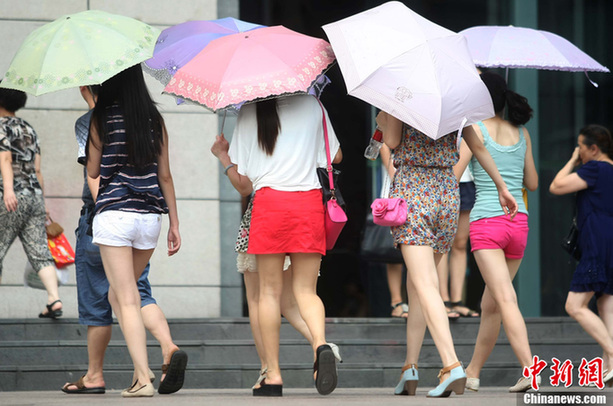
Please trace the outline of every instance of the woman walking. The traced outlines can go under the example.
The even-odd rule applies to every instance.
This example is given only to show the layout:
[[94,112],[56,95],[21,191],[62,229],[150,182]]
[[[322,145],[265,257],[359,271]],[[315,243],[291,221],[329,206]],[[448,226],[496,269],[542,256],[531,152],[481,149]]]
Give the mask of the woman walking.
[[[402,198],[409,204],[407,222],[400,226],[392,228],[395,241],[400,247],[407,267],[407,294],[410,299],[407,326],[407,354],[400,381],[395,390],[396,394],[415,394],[418,378],[417,364],[426,326],[430,331],[444,366],[439,373],[440,383],[436,388],[428,392],[428,397],[447,397],[453,391],[457,394],[463,394],[466,375],[456,355],[449,327],[449,321],[439,290],[436,267],[443,254],[449,251],[455,234],[459,207],[458,185],[452,169],[458,160],[456,133],[451,133],[435,141],[392,116],[382,112],[377,116],[377,123],[383,131],[385,143],[395,152],[394,164],[397,169],[390,196]],[[479,141],[471,127],[466,127],[463,132],[468,145],[494,180],[498,190],[500,203],[507,214],[514,215],[517,209],[517,204],[507,188],[487,151]]]
[[[579,233],[577,244],[581,253],[581,257],[573,275],[566,303],[566,311],[572,317],[596,340],[603,350],[604,375],[603,380],[606,384],[613,379],[613,337],[611,333],[613,282],[613,199],[613,140],[608,129],[599,125],[589,125],[580,130],[578,144],[568,162],[556,175],[550,186],[550,192],[559,195],[577,192],[577,226]],[[597,297],[600,317],[589,309],[588,304],[594,295]]]
[[[402,226],[392,227],[395,243],[400,247],[407,269],[407,295],[410,299],[407,326],[407,353],[400,381],[394,392],[399,395],[414,395],[418,381],[418,370],[417,363],[427,325],[444,365],[439,374],[440,382],[436,388],[428,392],[428,397],[448,397],[452,391],[463,395],[466,375],[455,353],[446,310],[439,292],[437,266],[443,254],[449,252],[456,231],[459,206],[458,184],[452,168],[458,161],[456,131],[435,141],[385,112],[381,112],[377,117],[377,123],[383,132],[385,144],[394,150],[394,164],[397,170],[391,189],[390,197],[404,198],[408,206],[407,220]],[[500,203],[505,211],[514,216],[517,205],[503,181],[487,151],[480,145],[472,128],[468,127],[463,130],[466,141],[480,161],[492,176],[498,188]]]
[[255,254],[259,279],[258,317],[267,368],[266,377],[253,391],[253,396],[281,396],[283,382],[279,365],[279,340],[281,297],[283,289],[283,266],[286,254],[290,256],[293,274],[292,286],[300,314],[306,323],[311,334],[315,361],[314,368],[315,383],[319,394],[329,394],[335,389],[337,381],[334,353],[325,338],[325,309],[316,292],[316,286],[321,257],[325,252],[324,216],[321,187],[316,174],[316,167],[326,165],[323,124],[322,120],[326,122],[333,162],[341,162],[342,153],[326,112],[314,96],[297,95],[248,104],[241,108],[231,145],[220,145],[219,157],[234,186],[242,193],[252,187],[255,193],[247,254]]
[[[532,357],[525,323],[518,306],[516,294],[512,282],[520,266],[527,243],[528,231],[528,212],[522,197],[522,186],[533,192],[538,187],[538,176],[533,158],[530,135],[523,125],[531,118],[532,110],[525,98],[508,89],[504,79],[499,75],[487,72],[480,75],[490,93],[496,115],[473,126],[480,140],[489,152],[509,189],[518,204],[518,213],[512,220],[500,209],[497,199],[496,187],[477,160],[472,158],[473,171],[477,198],[470,215],[470,233],[471,245],[477,264],[486,284],[482,299],[482,316],[472,360],[466,369],[467,379],[466,388],[477,392],[480,383],[479,374],[496,343],[502,321],[509,341],[521,366],[526,367],[532,365]],[[457,176],[463,171],[473,154],[462,144],[459,163],[455,169]],[[524,392],[531,388],[531,380],[520,376],[516,384],[510,388],[509,392]],[[503,118],[505,108],[508,113],[508,121]]]
[[41,171],[41,154],[37,132],[26,122],[14,114],[26,104],[27,96],[24,92],[12,89],[0,88],[0,195],[4,201],[0,205],[0,268],[0,280],[2,275],[2,262],[8,250],[16,238],[19,237],[31,265],[41,279],[47,293],[46,309],[39,314],[40,318],[55,319],[63,315],[62,303],[59,297],[58,283],[54,260],[48,248],[45,227],[47,216],[43,193],[43,179]]
[[120,73],[102,84],[93,113],[87,153],[88,182],[95,202],[93,226],[93,243],[100,246],[100,252],[109,284],[109,300],[117,317],[134,365],[134,380],[131,386],[122,392],[123,397],[153,396],[154,388],[150,381],[146,343],[146,335],[140,308],[140,297],[137,286],[137,282],[155,249],[161,228],[161,215],[168,212],[170,224],[167,240],[168,255],[173,255],[179,250],[181,243],[174,187],[169,165],[168,150],[168,137],[163,120],[147,90],[140,65],[136,65]]

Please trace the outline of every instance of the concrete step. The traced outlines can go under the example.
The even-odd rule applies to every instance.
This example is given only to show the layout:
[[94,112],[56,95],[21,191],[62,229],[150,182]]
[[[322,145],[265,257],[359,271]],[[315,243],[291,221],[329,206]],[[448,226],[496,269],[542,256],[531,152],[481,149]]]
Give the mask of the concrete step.
[[[52,338],[56,340],[80,340],[86,338],[87,329],[75,319],[46,320],[42,319],[0,319],[0,341],[41,340]],[[203,340],[251,339],[251,332],[247,318],[229,319],[223,317],[213,319],[182,319],[168,320],[174,340],[190,340],[196,338]],[[335,339],[349,338],[404,340],[406,335],[406,323],[403,319],[389,318],[328,318],[326,325],[326,335]],[[527,318],[526,323],[530,340],[549,337],[586,337],[587,335],[578,323],[567,317],[550,317],[546,318]],[[479,326],[479,318],[461,318],[450,323],[453,338],[476,337]],[[298,339],[302,337],[285,320],[281,327],[281,337]],[[112,335],[116,338],[122,338],[119,326],[114,322]],[[504,329],[501,329],[501,337],[505,337]]]
[[[57,390],[64,382],[77,380],[87,369],[86,329],[73,319],[54,320],[0,320],[0,391],[25,390]],[[259,366],[247,318],[236,319],[206,319],[170,320],[169,324],[176,343],[188,353],[189,361],[185,388],[249,388],[257,378]],[[405,345],[406,323],[398,319],[328,319],[326,328],[328,340],[339,345],[344,362],[339,365],[339,387],[394,387],[397,381],[406,351]],[[537,318],[526,320],[530,338],[532,352],[550,364],[552,356],[562,360],[570,359],[577,369],[582,357],[590,359],[601,355],[599,346],[570,318]],[[285,322],[282,325],[280,355],[286,387],[312,387],[312,352],[304,339]],[[483,386],[512,386],[522,372],[502,330],[497,344],[481,375]],[[105,356],[105,378],[108,389],[120,389],[126,387],[131,380],[132,368],[130,358],[118,325],[113,325],[114,335]],[[458,357],[467,365],[471,358],[478,329],[479,319],[460,319],[450,324]],[[441,361],[432,340],[427,334],[420,356],[420,378],[424,385],[434,386]],[[149,336],[148,350],[151,367],[160,375],[161,353],[158,343]],[[544,378],[551,373],[547,367]]]
[[[87,363],[87,343],[83,341],[14,341],[0,342],[0,357],[3,361],[3,365],[40,365],[43,360],[45,364],[71,365]],[[175,343],[188,353],[191,363],[207,365],[228,365],[257,364],[259,360],[255,351],[252,340],[182,340]],[[348,340],[333,340],[340,348],[344,363],[393,363],[404,359],[406,349],[404,341],[388,340],[364,340],[360,339]],[[542,358],[577,359],[598,356],[599,346],[591,339],[550,338],[546,340],[534,340],[530,341],[532,352]],[[283,339],[280,343],[280,359],[287,363],[294,364],[309,362],[312,358],[312,352],[305,340]],[[108,364],[118,364],[129,363],[129,354],[123,341],[112,341],[108,347],[105,359]],[[489,360],[493,362],[513,361],[515,357],[507,339],[500,339]],[[474,347],[474,339],[455,339],[454,344],[458,358],[467,364],[471,357]],[[431,363],[441,362],[432,339],[426,339],[423,344],[420,361]],[[162,357],[157,342],[151,341],[148,344],[148,354],[152,364]]]

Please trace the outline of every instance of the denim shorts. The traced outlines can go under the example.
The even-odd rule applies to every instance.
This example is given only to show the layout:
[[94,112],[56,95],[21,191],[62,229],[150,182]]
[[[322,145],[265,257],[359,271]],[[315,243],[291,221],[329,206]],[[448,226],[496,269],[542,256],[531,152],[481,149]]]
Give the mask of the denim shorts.
[[127,246],[142,250],[154,249],[156,247],[161,228],[161,215],[153,213],[138,213],[113,210],[108,210],[95,215],[93,222],[93,242],[97,245],[104,245],[118,247],[123,247]]
[[471,211],[475,203],[476,195],[476,190],[474,182],[470,181],[470,182],[459,182],[460,198],[460,211]]
[[[91,236],[87,235],[88,223],[88,209],[83,209],[76,232],[76,238],[75,261],[78,301],[79,320],[80,324],[91,326],[106,326],[112,324],[112,310],[108,298],[109,283],[105,274],[98,247],[93,244]],[[157,303],[151,294],[151,287],[148,279],[149,267],[148,263],[137,283],[141,299],[141,307]]]

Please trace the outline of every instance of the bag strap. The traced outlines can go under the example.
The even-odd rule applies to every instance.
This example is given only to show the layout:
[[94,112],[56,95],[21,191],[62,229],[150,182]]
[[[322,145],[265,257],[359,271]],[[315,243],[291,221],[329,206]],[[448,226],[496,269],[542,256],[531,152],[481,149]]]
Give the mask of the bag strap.
[[316,99],[321,107],[322,113],[322,122],[324,135],[326,152],[327,164],[326,169],[328,173],[330,190],[331,194],[331,199],[336,200],[335,188],[334,185],[332,172],[333,170],[331,159],[329,144],[326,115],[323,105],[320,100],[316,96]]
[[[390,149],[390,154],[387,165],[383,167],[384,175],[382,189],[383,187],[383,193],[381,194],[381,198],[388,198],[392,181],[392,179],[389,175],[389,167],[394,164],[393,163],[393,154],[394,156],[393,150]],[[394,176],[395,178],[395,174],[394,172]]]

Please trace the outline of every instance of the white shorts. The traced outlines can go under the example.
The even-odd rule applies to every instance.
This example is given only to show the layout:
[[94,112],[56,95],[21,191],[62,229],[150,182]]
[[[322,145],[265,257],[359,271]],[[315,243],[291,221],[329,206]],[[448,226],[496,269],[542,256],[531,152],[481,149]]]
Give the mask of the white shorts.
[[110,210],[95,215],[93,222],[93,243],[97,245],[102,245],[120,247],[127,246],[142,250],[154,249],[157,245],[157,243],[161,229],[161,215],[153,213],[138,213]]

